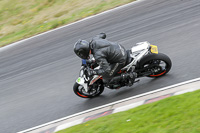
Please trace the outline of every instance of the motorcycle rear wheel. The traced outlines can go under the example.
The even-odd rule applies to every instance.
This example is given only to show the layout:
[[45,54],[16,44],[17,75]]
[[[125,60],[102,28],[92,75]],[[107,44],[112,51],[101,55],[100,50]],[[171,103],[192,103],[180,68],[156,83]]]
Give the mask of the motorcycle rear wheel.
[[151,54],[147,55],[142,59],[141,60],[139,64],[140,69],[145,69],[146,72],[150,72],[151,74],[145,76],[150,77],[159,77],[163,76],[169,72],[172,66],[172,63],[170,59],[167,55],[160,53],[158,54]]
[[104,87],[103,84],[99,85],[98,88],[91,88],[89,92],[86,92],[82,85],[81,85],[77,83],[75,83],[73,87],[73,90],[76,95],[82,98],[93,98],[98,96],[104,91]]

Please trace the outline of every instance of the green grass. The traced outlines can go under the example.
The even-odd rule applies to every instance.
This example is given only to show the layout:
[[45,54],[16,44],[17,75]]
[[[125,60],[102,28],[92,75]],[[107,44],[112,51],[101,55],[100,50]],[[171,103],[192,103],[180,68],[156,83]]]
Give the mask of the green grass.
[[135,0],[0,0],[0,47],[16,41],[22,39],[50,30],[69,23],[79,20],[88,16],[90,16],[115,7],[121,5],[134,1]]
[[197,91],[167,98],[160,101],[149,104],[146,104],[130,110],[123,112],[118,113],[92,120],[82,124],[74,126],[64,130],[57,132],[58,133],[200,133],[200,90]]

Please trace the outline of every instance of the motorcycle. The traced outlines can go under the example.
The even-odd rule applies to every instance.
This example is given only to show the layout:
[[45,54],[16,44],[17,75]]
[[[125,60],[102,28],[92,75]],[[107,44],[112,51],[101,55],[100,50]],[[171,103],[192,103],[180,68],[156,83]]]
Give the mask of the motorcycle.
[[[145,42],[141,42],[137,43],[130,49],[132,50],[127,50],[127,56],[128,54],[126,65],[118,72],[118,76],[119,75],[127,73],[134,73],[135,75],[135,81],[134,83],[139,81],[139,79],[137,78],[146,77],[155,78],[163,76],[169,72],[171,68],[172,64],[170,58],[166,55],[162,53],[158,53],[158,48],[156,45],[152,45],[148,42],[147,41]],[[73,88],[74,93],[78,96],[84,98],[93,98],[99,96],[103,92],[105,87],[106,87],[110,89],[118,89],[127,85],[128,84],[130,79],[126,79],[118,81],[113,84],[106,83],[106,85],[103,81],[103,77],[100,75],[96,75],[90,76],[90,69],[99,69],[100,66],[93,61],[95,60],[82,60],[82,65],[80,71],[79,76],[74,85]]]

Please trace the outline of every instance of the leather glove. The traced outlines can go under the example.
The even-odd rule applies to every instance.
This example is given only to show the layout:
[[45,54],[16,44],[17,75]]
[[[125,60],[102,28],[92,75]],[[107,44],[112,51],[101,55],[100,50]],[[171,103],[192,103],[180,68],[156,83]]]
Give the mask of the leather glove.
[[95,60],[89,59],[85,61],[87,62],[85,63],[91,64],[95,62]]

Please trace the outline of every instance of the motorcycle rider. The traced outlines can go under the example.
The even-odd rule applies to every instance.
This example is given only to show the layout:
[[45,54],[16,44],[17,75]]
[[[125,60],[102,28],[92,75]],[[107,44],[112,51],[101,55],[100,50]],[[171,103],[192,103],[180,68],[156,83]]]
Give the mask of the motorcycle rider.
[[[104,83],[114,84],[114,83],[119,81],[122,80],[128,80],[128,86],[131,86],[133,83],[135,79],[135,75],[132,73],[124,73],[119,76],[116,76],[117,72],[118,72],[126,65],[127,59],[127,53],[124,47],[120,45],[121,44],[115,42],[111,42],[105,39],[106,38],[106,34],[104,33],[100,33],[100,34],[93,38],[90,42],[90,43],[85,40],[79,40],[75,43],[74,47],[74,51],[76,54],[78,56],[83,59],[89,59],[89,55],[92,54],[94,58],[96,63],[101,67],[98,69],[93,70],[92,68],[90,71],[90,75],[102,75],[103,77]],[[113,87],[116,88],[117,88],[117,86]]]

